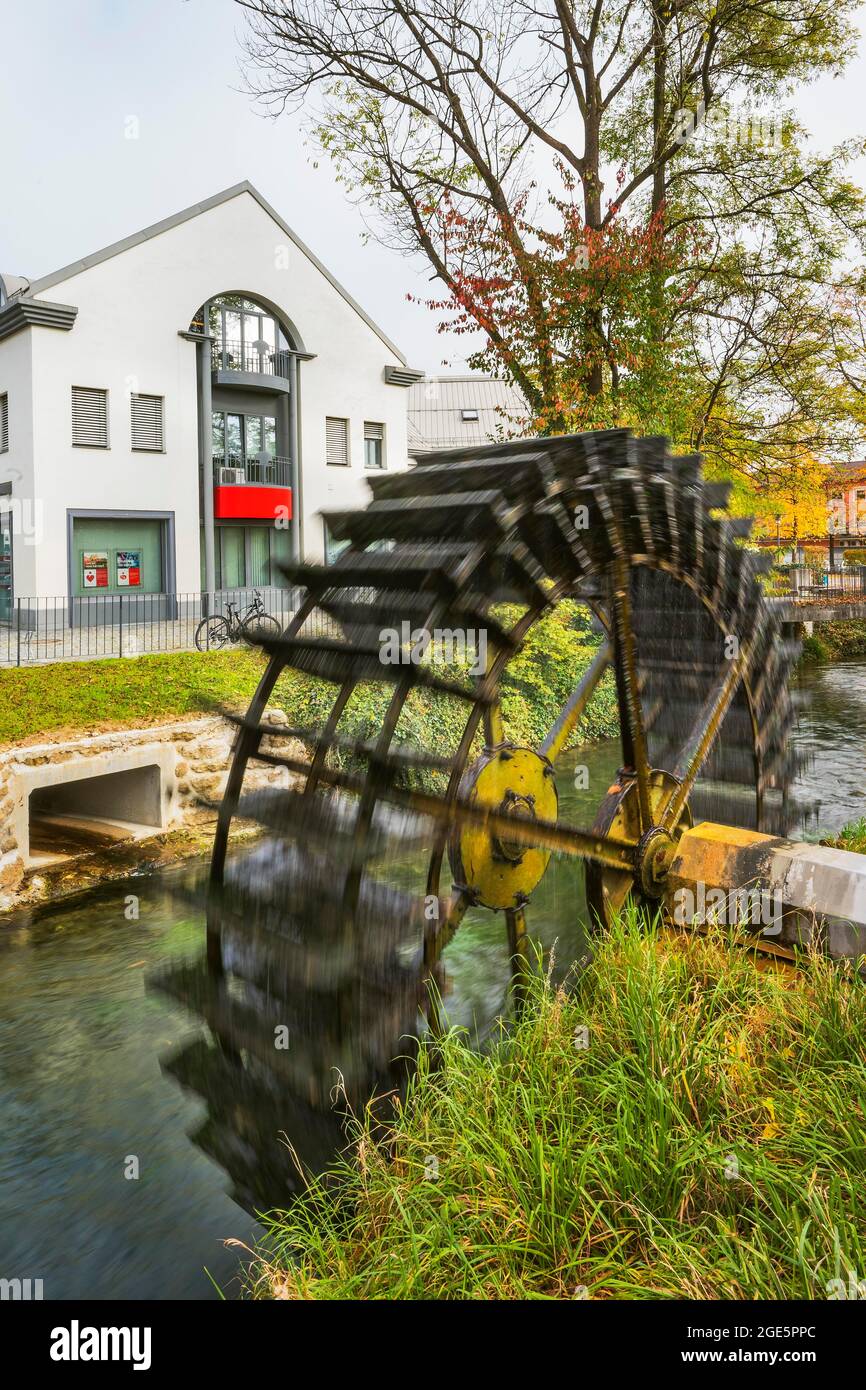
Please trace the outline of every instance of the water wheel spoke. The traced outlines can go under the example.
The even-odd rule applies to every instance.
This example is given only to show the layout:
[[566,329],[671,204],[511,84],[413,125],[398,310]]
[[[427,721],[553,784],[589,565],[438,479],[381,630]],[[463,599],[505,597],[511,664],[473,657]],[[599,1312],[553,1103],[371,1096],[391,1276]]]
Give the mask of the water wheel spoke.
[[677,756],[673,772],[680,784],[665,809],[662,818],[662,825],[669,830],[676,825],[691,793],[702,766],[718,734],[727,712],[741,682],[744,671],[744,659],[742,655],[724,665],[701,707],[693,725]]
[[588,668],[584,673],[542,744],[539,751],[553,763],[566,746],[571,735],[582,717],[591,698],[612,660],[612,650],[608,643],[604,642]]
[[621,738],[624,772],[634,774],[637,784],[641,829],[645,832],[652,824],[652,810],[650,790],[650,770],[645,729],[641,705],[636,646],[629,589],[630,572],[624,556],[619,555],[610,567],[609,580],[613,660],[620,716]]
[[500,702],[497,702],[485,710],[483,718],[485,743],[489,747],[495,747],[505,741],[505,736]]
[[439,1038],[443,1033],[439,991],[441,979],[437,968],[443,952],[456,933],[472,902],[471,894],[466,888],[456,887],[451,897],[444,915],[440,913],[429,920],[425,932],[423,946],[423,974],[427,982],[426,1015],[431,1035]]
[[[543,848],[577,857],[593,859],[612,867],[632,868],[634,860],[634,842],[559,822],[504,814],[485,804],[460,797],[446,799],[434,793],[383,783],[377,787],[377,799],[429,817],[439,826],[450,830],[459,825],[477,825],[503,840],[532,847]],[[359,794],[367,787],[365,777],[336,768],[324,767],[319,772],[319,783]],[[278,756],[260,750],[255,756],[257,761],[303,775],[308,775],[310,766],[307,762],[286,756]]]
[[506,910],[509,951],[511,962],[511,982],[516,1011],[520,1014],[525,1006],[530,969],[529,954],[529,943],[525,910],[523,906]]
[[466,888],[456,887],[451,897],[444,915],[440,914],[429,921],[424,940],[424,956],[425,972],[430,973],[444,950],[455,934],[472,903],[471,895]]

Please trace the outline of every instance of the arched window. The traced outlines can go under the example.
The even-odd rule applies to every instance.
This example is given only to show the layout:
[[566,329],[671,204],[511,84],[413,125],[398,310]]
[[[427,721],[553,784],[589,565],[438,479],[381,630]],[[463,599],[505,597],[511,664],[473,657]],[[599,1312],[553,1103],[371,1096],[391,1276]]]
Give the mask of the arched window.
[[[276,315],[270,309],[253,299],[235,294],[224,294],[210,301],[208,328],[213,340],[213,369],[285,377],[289,375],[289,341]],[[201,332],[203,328],[203,314],[200,310],[191,324],[191,330]]]

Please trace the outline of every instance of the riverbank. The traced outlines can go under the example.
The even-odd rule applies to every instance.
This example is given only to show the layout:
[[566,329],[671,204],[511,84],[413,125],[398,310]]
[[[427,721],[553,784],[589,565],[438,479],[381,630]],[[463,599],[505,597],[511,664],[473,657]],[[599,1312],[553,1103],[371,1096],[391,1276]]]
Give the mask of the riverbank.
[[[577,684],[597,653],[600,637],[592,631],[587,608],[567,600],[537,622],[503,674],[501,693],[502,719],[508,739],[537,746],[548,733]],[[394,735],[395,741],[445,752],[457,748],[466,722],[465,703],[445,698],[420,686],[408,694]],[[326,720],[334,701],[335,687],[296,672],[286,672],[275,685],[272,700],[286,710],[292,723],[320,727]],[[392,684],[365,682],[354,689],[341,716],[340,729],[348,736],[365,741],[380,732],[392,697]],[[618,736],[619,727],[613,672],[606,672],[568,744],[572,748]],[[468,663],[437,666],[437,676],[467,685]],[[495,611],[499,622],[507,629],[517,620],[520,609],[504,604]],[[479,733],[475,748],[479,752],[483,741]]]
[[[219,706],[245,710],[266,666],[259,651],[242,646],[218,652],[177,652],[6,669],[0,675],[0,746],[27,742],[48,735],[60,737],[83,731],[100,732],[148,725]],[[509,668],[503,684],[503,713],[512,738],[538,742],[546,733],[597,650],[598,636],[591,631],[587,609],[568,601],[537,623]],[[309,726],[330,711],[336,687],[287,670],[276,685],[272,703],[284,709],[294,723]],[[459,714],[452,703],[418,689],[411,696],[396,735],[401,742],[423,732],[427,738],[448,739],[457,730]],[[341,725],[345,732],[363,736],[378,727],[392,691],[369,683],[358,688],[350,700]],[[572,741],[589,742],[615,736],[618,728],[613,681],[609,674],[602,682]],[[497,614],[507,624],[508,609]]]
[[340,1197],[317,1186],[270,1230],[249,1278],[248,1297],[291,1299],[589,1298],[826,1299],[829,1281],[866,1268],[866,1224],[861,1197],[866,1171],[866,1119],[856,1100],[866,1082],[866,998],[861,983],[820,959],[806,972],[756,970],[751,956],[719,940],[661,937],[626,919],[600,943],[596,959],[570,995],[537,982],[525,1020],[489,1055],[474,1054],[455,1034],[445,1039],[436,1072],[426,1052],[405,1104],[394,1119],[389,1158],[365,1134],[338,1168]]
[[852,620],[844,622],[827,623],[819,625],[810,637],[806,637],[803,642],[803,662],[843,661],[856,659],[866,656],[866,621]]

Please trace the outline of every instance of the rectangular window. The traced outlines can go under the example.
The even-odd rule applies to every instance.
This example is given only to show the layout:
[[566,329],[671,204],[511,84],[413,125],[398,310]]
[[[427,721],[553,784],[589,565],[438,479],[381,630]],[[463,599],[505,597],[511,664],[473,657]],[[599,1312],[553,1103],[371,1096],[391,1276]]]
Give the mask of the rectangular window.
[[108,425],[108,391],[103,389],[72,386],[72,444],[78,446],[97,448],[109,448]]
[[163,398],[159,396],[132,393],[131,398],[131,448],[135,450],[162,452],[164,447]]
[[243,527],[228,526],[219,528],[221,547],[221,586],[226,589],[241,588],[246,582],[245,531]]
[[224,461],[225,455],[225,418],[223,412],[212,412],[212,449],[214,461]]
[[264,433],[263,442],[263,451],[268,458],[272,459],[277,456],[276,437],[276,417],[266,416],[263,419],[263,429]]
[[365,468],[370,469],[382,470],[385,466],[384,455],[384,424],[365,421],[364,428],[364,452]]
[[13,518],[10,512],[0,513],[0,622],[10,622],[13,608]]
[[243,417],[238,414],[225,414],[225,462],[237,467],[243,467],[243,431],[242,427]]
[[[217,411],[212,413],[212,446],[214,463],[220,471],[218,478],[223,484],[247,482],[269,484],[281,481],[284,469],[277,462],[276,416],[267,415],[244,415]],[[223,475],[222,469],[236,470],[240,476],[234,478],[227,473]]]
[[249,587],[287,587],[288,583],[276,566],[281,562],[288,562],[291,555],[291,539],[289,533],[268,525],[248,526],[227,524],[217,526],[215,551],[216,585],[218,589],[241,589]]
[[245,452],[246,474],[247,478],[250,482],[259,483],[263,482],[262,449],[262,418],[257,416],[244,416],[245,437],[244,446]]
[[269,528],[266,526],[248,527],[248,542],[249,554],[248,577],[247,582],[254,587],[262,587],[268,585],[270,581],[270,543]]
[[9,447],[8,438],[8,397],[5,393],[0,395],[0,452],[7,452]]
[[328,465],[337,466],[349,466],[349,423],[347,419],[326,417],[326,461]]

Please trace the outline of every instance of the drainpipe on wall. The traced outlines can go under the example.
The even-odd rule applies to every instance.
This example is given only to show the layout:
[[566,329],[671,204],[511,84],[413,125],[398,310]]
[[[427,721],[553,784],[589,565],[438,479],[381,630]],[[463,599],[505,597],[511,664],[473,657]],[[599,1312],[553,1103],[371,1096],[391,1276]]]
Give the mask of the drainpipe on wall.
[[296,563],[302,559],[301,552],[300,519],[301,500],[300,491],[298,393],[299,389],[299,357],[292,353],[291,366],[289,404],[289,430],[291,473],[292,503],[291,535],[292,547],[292,560]]
[[212,438],[212,370],[211,351],[212,339],[209,332],[209,301],[203,307],[204,334],[197,344],[198,378],[199,456],[202,485],[202,513],[204,537],[206,610],[209,616],[214,610],[215,574],[215,537]]

